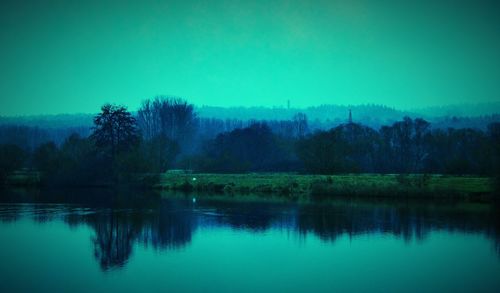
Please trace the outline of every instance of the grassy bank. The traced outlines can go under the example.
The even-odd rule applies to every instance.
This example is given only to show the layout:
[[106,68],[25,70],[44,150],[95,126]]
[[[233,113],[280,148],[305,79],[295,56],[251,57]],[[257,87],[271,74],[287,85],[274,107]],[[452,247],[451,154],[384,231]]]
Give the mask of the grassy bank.
[[[328,198],[343,197],[379,197],[402,198],[408,197],[419,198],[458,198],[484,200],[491,200],[495,194],[493,180],[487,177],[469,176],[425,175],[392,175],[370,174],[332,175],[303,175],[283,173],[216,174],[204,174],[164,173],[163,174],[137,175],[137,179],[129,184],[162,190],[227,194],[270,194],[279,196]],[[40,176],[38,172],[28,171],[19,171],[10,175],[7,181],[8,185],[19,186],[35,186],[40,184]]]
[[293,197],[298,196],[331,197],[341,196],[358,197],[426,197],[490,198],[494,194],[492,179],[485,177],[428,175],[389,175],[367,174],[345,175],[303,175],[279,173],[263,174],[259,173],[249,174],[173,174],[168,173],[160,175],[159,182],[153,186],[158,189],[169,190],[226,193],[268,193],[279,194]]

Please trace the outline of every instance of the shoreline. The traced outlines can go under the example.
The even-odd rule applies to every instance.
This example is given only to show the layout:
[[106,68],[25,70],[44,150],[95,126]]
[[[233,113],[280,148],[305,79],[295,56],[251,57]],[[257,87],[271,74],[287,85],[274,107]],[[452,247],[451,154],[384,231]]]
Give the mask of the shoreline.
[[493,200],[495,193],[492,179],[488,177],[472,176],[431,175],[361,174],[327,175],[305,175],[282,173],[217,174],[205,174],[201,173],[185,174],[172,174],[167,172],[159,176],[158,183],[153,185],[153,189],[189,192],[206,192],[224,194],[271,194],[292,197],[307,196],[317,198],[353,197],[394,198],[446,198],[484,200]]
[[[497,199],[493,178],[477,176],[469,176],[414,174],[407,175],[399,174],[353,174],[331,175],[307,175],[288,173],[256,173],[234,174],[167,172],[159,174],[135,174],[135,179],[117,186],[125,186],[137,187],[162,191],[172,191],[188,193],[204,193],[224,195],[244,194],[254,194],[278,196],[292,198],[307,197],[320,199],[327,198],[402,198],[455,199],[482,201],[492,201]],[[40,173],[32,171],[15,172],[9,176],[6,187],[23,187],[44,188],[40,181]],[[61,186],[67,188],[114,188],[115,184],[89,184]]]

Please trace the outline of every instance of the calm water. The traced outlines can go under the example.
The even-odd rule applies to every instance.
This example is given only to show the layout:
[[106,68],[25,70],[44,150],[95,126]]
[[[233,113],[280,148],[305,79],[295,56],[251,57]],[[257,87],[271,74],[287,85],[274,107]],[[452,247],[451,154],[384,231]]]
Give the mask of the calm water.
[[485,205],[456,205],[402,203],[343,201],[318,204],[301,204],[280,202],[224,200],[202,197],[193,202],[191,197],[166,197],[105,191],[10,191],[0,192],[0,292],[313,292],[500,292],[500,216],[498,208]]

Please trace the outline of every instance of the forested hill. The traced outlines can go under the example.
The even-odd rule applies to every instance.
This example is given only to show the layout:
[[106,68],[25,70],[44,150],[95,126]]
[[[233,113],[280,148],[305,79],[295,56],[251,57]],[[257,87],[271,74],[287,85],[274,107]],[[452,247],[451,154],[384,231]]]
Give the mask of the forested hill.
[[469,117],[488,116],[496,114],[500,114],[500,102],[494,102],[490,103],[465,104],[447,105],[449,106],[434,107],[429,107],[417,109],[413,109],[412,112],[417,113],[425,117]]
[[[334,127],[347,121],[349,110],[352,110],[353,121],[377,129],[383,125],[389,125],[407,116],[414,118],[423,118],[432,123],[434,128],[474,128],[484,130],[489,123],[500,121],[500,103],[460,105],[452,105],[444,107],[434,107],[404,111],[381,105],[358,105],[354,106],[338,105],[323,105],[305,108],[265,107],[223,107],[205,106],[195,107],[199,118],[209,118],[237,120],[245,121],[252,120],[290,120],[297,113],[301,112],[307,115],[308,120],[313,128],[324,129]],[[91,127],[94,114],[62,114],[58,115],[47,115],[4,117],[0,116],[0,125],[20,125],[43,128],[70,128]]]
[[265,107],[234,107],[228,108],[222,107],[202,106],[197,109],[200,117],[213,117],[222,119],[259,120],[289,120],[297,113],[301,112],[307,115],[309,121],[318,121],[330,124],[332,123],[336,125],[347,121],[349,110],[352,110],[353,116],[355,120],[361,123],[372,126],[377,126],[391,123],[400,119],[405,116],[416,116],[416,113],[405,112],[384,106],[380,105],[360,105],[356,106],[334,105],[320,105],[320,106],[304,108],[291,108],[277,107],[273,108]]
[[[289,120],[295,114],[299,112],[306,114],[308,119],[313,127],[323,129],[334,127],[342,123],[347,122],[349,110],[353,111],[352,112],[353,121],[377,129],[381,126],[388,125],[400,120],[406,116],[413,118],[423,118],[432,123],[434,128],[473,128],[485,130],[489,123],[500,121],[500,103],[492,103],[488,104],[453,105],[445,107],[437,107],[404,111],[392,108],[382,105],[358,105],[354,106],[340,105],[322,105],[314,107],[302,108],[291,108],[277,107],[273,108],[263,107],[234,107],[228,108],[222,107],[202,106],[197,109],[200,117],[226,119],[251,120]],[[472,109],[470,115],[466,115],[468,107]]]
[[21,116],[14,116],[8,117],[4,116],[0,116],[0,125],[18,125],[34,127],[45,128],[67,128],[84,127],[88,127],[92,126],[94,114],[59,114],[57,115],[43,115]]

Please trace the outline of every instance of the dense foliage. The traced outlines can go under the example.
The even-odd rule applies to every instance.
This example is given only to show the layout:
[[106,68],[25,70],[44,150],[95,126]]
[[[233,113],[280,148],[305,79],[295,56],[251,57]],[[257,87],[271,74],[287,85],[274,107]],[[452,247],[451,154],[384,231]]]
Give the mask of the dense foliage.
[[[492,131],[485,133],[481,131],[470,129],[431,130],[430,124],[421,119],[414,120],[407,118],[402,121],[395,123],[391,126],[384,126],[378,131],[356,124],[345,124],[325,132],[318,132],[298,142],[297,152],[307,172],[327,174],[332,173],[349,173],[364,172],[387,173],[428,173],[451,174],[498,174],[498,143]],[[499,123],[490,124],[490,129],[498,128]]]
[[[37,133],[20,127],[18,132],[12,130],[13,143],[0,145],[0,176],[3,182],[7,174],[24,167],[40,171],[44,182],[50,184],[106,184],[119,181],[130,181],[137,174],[155,174],[178,168],[202,172],[230,173],[288,171],[315,174],[360,173],[413,173],[476,174],[500,177],[500,123],[491,123],[486,131],[468,128],[458,129],[435,129],[425,120],[407,118],[376,130],[370,127],[349,121],[326,131],[318,130],[311,132],[307,116],[299,112],[287,121],[254,121],[246,125],[236,122],[223,126],[219,120],[199,120],[191,104],[176,98],[158,97],[144,102],[135,116],[124,107],[106,104],[94,118],[94,125],[89,136],[70,135],[62,143],[48,142],[35,145],[29,143]],[[228,131],[209,132],[210,126],[217,130],[225,126]]]
[[21,168],[26,158],[26,153],[19,147],[15,145],[11,144],[4,144],[0,146],[0,186],[3,185],[7,175],[17,169]]

